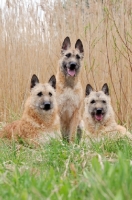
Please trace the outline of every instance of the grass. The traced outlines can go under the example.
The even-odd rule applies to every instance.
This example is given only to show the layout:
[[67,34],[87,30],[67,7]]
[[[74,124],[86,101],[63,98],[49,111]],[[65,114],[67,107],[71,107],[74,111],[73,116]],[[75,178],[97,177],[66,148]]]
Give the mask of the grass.
[[[132,7],[131,0],[121,1],[101,1],[85,0],[79,1],[71,0],[63,1],[59,0],[53,1],[25,1],[8,0],[0,10],[0,77],[1,81],[0,90],[0,124],[13,121],[21,116],[23,111],[23,106],[28,95],[30,86],[30,81],[32,74],[36,74],[40,79],[41,82],[46,82],[52,74],[56,74],[62,43],[65,37],[69,36],[73,46],[78,38],[82,40],[84,47],[85,55],[82,64],[82,80],[84,91],[87,83],[90,83],[95,89],[99,90],[106,81],[108,83],[111,93],[112,102],[118,122],[132,130],[132,108],[131,104],[132,84],[132,59],[131,55],[132,51]],[[0,199],[17,199],[22,200],[47,199],[52,200],[69,199],[112,200],[132,199],[132,144],[126,139],[116,139],[110,140],[106,137],[104,141],[90,141],[89,143],[83,142],[80,145],[76,144],[71,145],[53,140],[50,144],[37,149],[33,149],[13,143],[9,145],[4,141],[0,141]]]
[[117,139],[111,140],[106,137],[104,141],[92,141],[87,144],[84,140],[79,144],[73,144],[69,145],[61,141],[52,140],[50,143],[35,149],[28,148],[12,142],[12,144],[8,144],[4,141],[1,141],[0,148],[0,199],[27,200],[47,199],[51,200],[62,199],[78,199],[99,199],[103,200],[110,199],[116,200],[131,199],[132,195],[132,161],[131,163],[132,155],[132,145],[127,138]]

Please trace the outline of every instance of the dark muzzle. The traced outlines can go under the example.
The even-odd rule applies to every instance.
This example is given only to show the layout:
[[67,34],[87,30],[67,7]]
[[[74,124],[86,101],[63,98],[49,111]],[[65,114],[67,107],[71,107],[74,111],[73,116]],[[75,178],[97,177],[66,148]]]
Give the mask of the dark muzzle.
[[46,110],[47,111],[51,109],[51,103],[49,102],[45,102],[44,105],[44,110]]

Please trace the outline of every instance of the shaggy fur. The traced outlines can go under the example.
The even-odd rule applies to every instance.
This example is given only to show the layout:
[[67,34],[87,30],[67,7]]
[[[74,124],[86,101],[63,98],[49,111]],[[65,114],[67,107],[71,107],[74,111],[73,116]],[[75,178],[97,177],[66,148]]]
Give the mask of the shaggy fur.
[[128,132],[127,132],[126,128],[122,126],[117,124],[115,120],[115,115],[111,104],[111,100],[109,94],[109,89],[107,84],[104,84],[101,91],[95,92],[97,91],[93,91],[93,89],[89,83],[86,87],[85,109],[84,114],[84,125],[87,133],[91,136],[96,137],[103,134],[116,133],[116,132],[121,133],[121,135],[127,134],[126,135],[130,138],[132,138],[131,134]]
[[61,123],[61,131],[64,139],[68,141],[74,141],[75,137],[75,133],[77,132],[77,127],[81,119],[81,110],[83,98],[83,93],[82,86],[80,80],[81,61],[83,58],[84,53],[83,46],[81,40],[77,40],[75,45],[75,49],[71,49],[71,45],[69,37],[66,37],[62,45],[61,58],[59,64],[59,68],[57,74],[57,99],[60,117]]
[[25,104],[24,112],[20,121],[15,121],[5,127],[1,134],[1,137],[4,137],[17,140],[21,138],[29,142],[30,143],[43,143],[50,139],[51,137],[55,137],[56,138],[61,136],[60,133],[60,120],[58,114],[58,109],[56,101],[56,95],[54,89],[56,81],[55,76],[52,76],[49,81],[49,83],[41,84],[38,79],[36,75],[33,75],[32,79],[31,80],[31,91],[30,95]]

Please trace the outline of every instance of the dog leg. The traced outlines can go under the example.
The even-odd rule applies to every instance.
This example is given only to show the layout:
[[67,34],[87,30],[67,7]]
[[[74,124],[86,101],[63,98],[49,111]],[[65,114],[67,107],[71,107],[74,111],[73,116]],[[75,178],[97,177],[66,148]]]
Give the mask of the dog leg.
[[77,108],[76,111],[74,113],[70,122],[70,129],[69,140],[70,142],[74,142],[76,134],[77,134],[77,130],[78,130],[78,134],[80,135],[82,131],[81,130],[80,128],[82,127],[78,127],[80,120],[80,112]]
[[82,119],[77,128],[77,137],[78,143],[79,143],[82,137],[84,130],[84,123]]

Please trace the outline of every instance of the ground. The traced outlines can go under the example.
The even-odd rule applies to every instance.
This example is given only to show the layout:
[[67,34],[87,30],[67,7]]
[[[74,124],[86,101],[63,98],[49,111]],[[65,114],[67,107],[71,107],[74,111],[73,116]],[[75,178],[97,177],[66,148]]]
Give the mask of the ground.
[[9,200],[39,200],[43,199],[54,200],[83,200],[87,199],[94,200],[115,200],[132,199],[132,143],[126,138],[111,139],[106,138],[99,142],[91,140],[89,143],[84,140],[79,144],[68,144],[61,141],[52,140],[51,143],[36,149],[34,148],[24,146],[13,142],[9,144],[7,141],[3,140],[0,143],[0,199]]

